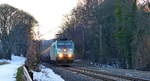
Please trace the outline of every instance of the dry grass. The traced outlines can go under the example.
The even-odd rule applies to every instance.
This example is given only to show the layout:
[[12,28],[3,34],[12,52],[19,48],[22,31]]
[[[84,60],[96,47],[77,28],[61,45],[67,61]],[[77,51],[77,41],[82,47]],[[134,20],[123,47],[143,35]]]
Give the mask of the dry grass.
[[0,65],[9,64],[11,63],[8,62],[0,62]]

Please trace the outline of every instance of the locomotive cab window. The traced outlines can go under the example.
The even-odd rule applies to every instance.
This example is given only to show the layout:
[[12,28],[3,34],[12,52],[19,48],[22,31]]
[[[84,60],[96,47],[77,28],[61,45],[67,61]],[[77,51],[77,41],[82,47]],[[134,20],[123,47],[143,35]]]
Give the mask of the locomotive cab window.
[[60,48],[73,48],[73,44],[70,42],[61,42],[57,44],[57,47]]

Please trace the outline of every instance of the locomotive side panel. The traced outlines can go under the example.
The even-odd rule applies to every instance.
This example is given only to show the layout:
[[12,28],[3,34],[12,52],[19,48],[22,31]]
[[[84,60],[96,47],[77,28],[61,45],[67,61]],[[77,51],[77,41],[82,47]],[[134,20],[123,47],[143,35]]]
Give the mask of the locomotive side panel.
[[56,60],[54,54],[55,50],[54,45],[56,44],[52,44],[51,46],[50,53],[50,59],[55,61]]

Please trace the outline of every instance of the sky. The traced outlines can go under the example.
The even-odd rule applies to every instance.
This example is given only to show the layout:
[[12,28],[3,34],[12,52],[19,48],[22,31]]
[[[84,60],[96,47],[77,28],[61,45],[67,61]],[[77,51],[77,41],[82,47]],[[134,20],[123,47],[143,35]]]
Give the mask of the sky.
[[54,38],[56,33],[57,33],[59,29],[60,30],[59,26],[61,26],[63,20],[63,16],[66,14],[70,13],[73,8],[77,5],[77,1],[79,0],[0,0],[0,4],[2,4],[6,3],[12,6],[29,13],[30,14],[36,19],[39,23],[41,38],[42,39],[52,39]]

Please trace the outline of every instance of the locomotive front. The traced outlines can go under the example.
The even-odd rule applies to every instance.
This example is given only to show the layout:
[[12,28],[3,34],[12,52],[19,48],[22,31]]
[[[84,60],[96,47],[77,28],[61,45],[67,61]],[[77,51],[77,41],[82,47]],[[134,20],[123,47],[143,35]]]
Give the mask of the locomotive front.
[[57,41],[57,61],[60,62],[70,62],[71,63],[73,61],[74,57],[74,43],[70,40],[68,41]]

